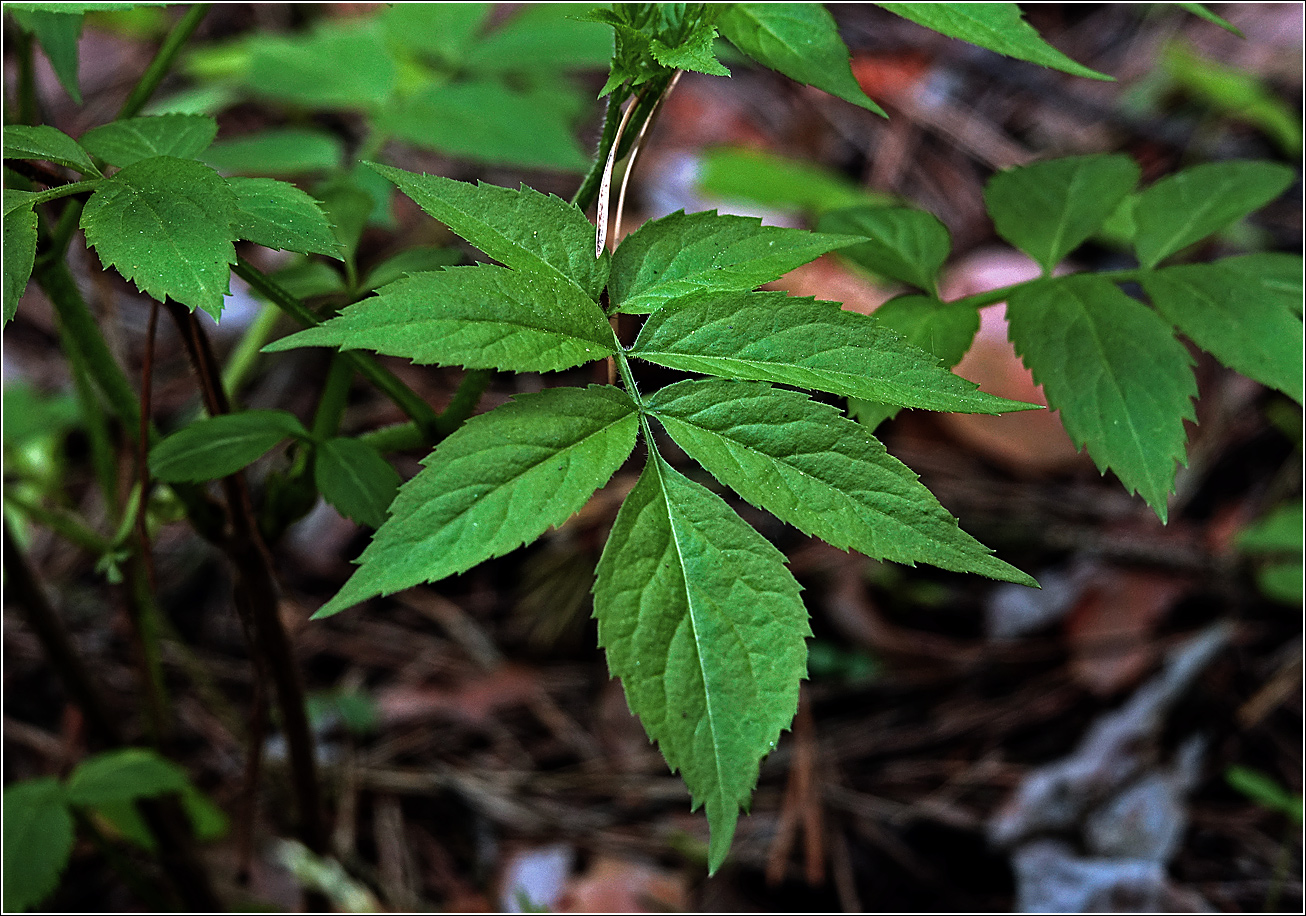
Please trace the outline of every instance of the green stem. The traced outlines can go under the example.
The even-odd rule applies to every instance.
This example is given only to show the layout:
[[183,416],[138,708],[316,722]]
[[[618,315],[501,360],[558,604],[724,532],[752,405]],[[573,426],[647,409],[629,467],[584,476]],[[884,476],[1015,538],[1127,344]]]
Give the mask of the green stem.
[[260,355],[260,350],[270,339],[280,314],[276,308],[264,308],[247,329],[230,356],[222,374],[223,387],[229,399],[235,400],[240,387],[251,372]]
[[42,262],[38,260],[32,274],[54,307],[62,328],[70,343],[81,355],[87,372],[128,434],[134,438],[138,435],[140,412],[136,393],[109,349],[64,260]]
[[[396,376],[364,355],[353,351],[345,351],[342,355],[353,364],[357,371],[389,397],[397,406],[419,426],[429,442],[439,441],[439,418],[431,407]],[[322,323],[300,300],[288,293],[241,256],[232,270],[269,301],[308,328]]]
[[415,449],[427,444],[427,441],[415,423],[409,422],[392,425],[374,430],[359,436],[361,441],[382,452],[394,452]]
[[323,441],[335,435],[339,429],[346,407],[349,390],[356,367],[338,354],[333,354],[332,360],[314,417],[311,432],[316,441]]
[[92,193],[105,179],[91,179],[60,185],[40,192],[36,192],[34,197],[24,202],[23,206],[29,206],[33,207],[46,202],[81,193]]
[[623,348],[619,348],[614,356],[620,375],[629,395],[642,410],[642,400],[635,383],[632,370]]
[[42,121],[35,89],[35,81],[33,51],[33,36],[22,28],[16,30],[17,36],[18,74],[18,106],[20,123],[37,126]]
[[108,423],[100,401],[93,389],[90,373],[85,356],[77,343],[69,338],[64,324],[60,321],[61,343],[69,362],[80,412],[86,427],[91,461],[98,484],[110,514],[117,514],[120,509],[118,486],[118,461]]
[[445,411],[438,416],[436,427],[438,433],[441,438],[451,434],[464,424],[474,411],[481,397],[493,376],[493,370],[468,370]]
[[621,106],[618,100],[618,93],[614,92],[609,98],[608,105],[598,147],[592,164],[571,202],[583,211],[591,207],[597,198],[608,153],[615,138],[618,125],[621,119]]
[[115,121],[135,116],[147,103],[169,72],[176,57],[209,10],[211,3],[198,3],[187,10],[165,39],[158,52],[120,110]]

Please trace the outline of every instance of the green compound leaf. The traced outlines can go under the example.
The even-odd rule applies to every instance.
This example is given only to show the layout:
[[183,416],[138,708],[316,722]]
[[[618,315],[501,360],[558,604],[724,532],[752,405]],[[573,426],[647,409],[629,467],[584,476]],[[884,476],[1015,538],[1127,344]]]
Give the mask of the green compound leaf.
[[247,178],[233,177],[226,180],[234,196],[236,213],[231,232],[237,237],[270,248],[294,251],[306,254],[319,253],[340,259],[341,247],[320,205],[310,196],[292,184],[268,178]]
[[198,420],[162,440],[151,449],[149,460],[150,471],[155,477],[170,482],[204,481],[224,477],[234,473],[261,457],[279,442],[288,437],[309,438],[308,432],[292,414],[277,410],[251,410]]
[[1175,4],[1192,14],[1215,24],[1237,36],[1244,37],[1241,31],[1226,20],[1207,9],[1204,4],[1193,2],[1180,2]]
[[34,126],[20,125],[10,125],[5,127],[3,134],[3,155],[5,159],[29,159],[49,161],[72,169],[82,174],[101,178],[101,173],[85,150],[75,140],[55,128],[45,125]]
[[184,792],[189,784],[189,779],[180,767],[150,750],[139,748],[126,748],[97,754],[84,760],[69,777],[66,788],[67,802],[81,806],[93,806],[150,797],[173,792]]
[[819,234],[797,229],[762,225],[759,218],[719,215],[715,210],[689,214],[680,211],[646,223],[621,242],[613,256],[609,294],[614,311],[641,315],[659,310],[669,302],[688,295],[713,290],[734,291],[751,290],[827,252],[859,240],[854,237]]
[[1137,184],[1141,170],[1130,157],[1118,154],[1066,157],[1015,168],[995,174],[987,184],[984,194],[987,207],[999,235],[1035,260],[1049,277],[1059,262],[1100,228]]
[[1222,229],[1278,197],[1289,187],[1294,179],[1293,169],[1280,164],[1262,161],[1242,160],[1197,165],[1158,181],[1142,192],[1134,209],[1136,229],[1135,247],[1139,261],[1145,267],[1153,267],[1168,256]]
[[401,488],[386,520],[358,561],[361,565],[341,591],[313,616],[320,619],[364,600],[453,575],[535,540],[550,527],[560,525],[609,479],[633,449],[637,425],[636,406],[624,392],[608,385],[585,388],[557,388],[522,396],[472,420],[446,439],[423,462],[425,469]]
[[904,18],[944,35],[971,43],[1003,55],[1031,62],[1079,76],[1102,80],[1113,80],[1110,76],[1083,66],[1045,42],[1033,27],[1024,21],[1018,5],[1014,3],[951,3],[882,3],[878,5]]
[[5,787],[3,793],[3,908],[5,912],[23,912],[38,904],[54,891],[66,866],[73,846],[74,836],[73,820],[64,798],[63,790],[58,781],[50,776],[15,783]]
[[578,172],[585,169],[589,160],[575,139],[564,107],[542,104],[535,94],[521,92],[493,79],[437,84],[422,89],[383,111],[377,118],[378,129],[418,146],[478,162]]
[[750,502],[802,530],[841,549],[852,548],[870,557],[913,565],[922,562],[959,572],[973,572],[1003,580],[1036,586],[1032,578],[993,556],[990,550],[963,532],[912,471],[892,457],[863,426],[844,417],[837,408],[808,399],[805,395],[756,382],[711,379],[680,382],[657,392],[645,401],[648,410],[661,422],[676,443],[717,478]]
[[376,449],[356,439],[337,437],[326,440],[316,447],[314,455],[314,472],[316,485],[326,501],[347,517],[360,524],[378,529],[385,521],[388,508],[401,484],[401,477]]
[[3,222],[3,321],[6,325],[16,314],[19,301],[25,291],[33,268],[37,242],[38,217],[32,209],[17,209],[15,213],[5,213]]
[[[1223,262],[1171,267],[1144,273],[1141,282],[1156,308],[1184,334],[1229,367],[1261,383],[1284,392],[1301,404],[1303,397],[1303,325],[1300,315],[1262,284],[1259,277],[1228,267]],[[1297,264],[1300,277],[1301,260],[1298,256]]]
[[196,161],[162,156],[135,162],[104,181],[86,203],[80,224],[105,267],[114,267],[143,292],[161,301],[168,296],[194,309],[202,308],[216,319],[220,316],[229,280],[229,265],[235,262],[232,224],[236,214],[233,196],[225,181],[216,172]]
[[839,35],[833,17],[818,3],[734,3],[723,7],[716,24],[722,34],[738,49],[762,65],[775,70],[801,83],[810,85],[885,117],[885,112],[864,93],[851,72],[848,49]]
[[1087,274],[1034,282],[1013,292],[1006,306],[1010,338],[1037,383],[1043,386],[1050,405],[1061,412],[1063,424],[1077,446],[1086,445],[1100,472],[1111,468],[1130,492],[1138,491],[1164,522],[1167,518],[1166,497],[1172,492],[1177,461],[1186,461],[1184,420],[1194,420],[1192,400],[1197,394],[1189,353],[1175,338],[1168,323],[1150,309],[1122,292],[1108,280]]
[[79,141],[84,148],[112,165],[124,168],[142,160],[158,156],[167,156],[186,159],[195,157],[209,147],[217,133],[217,122],[208,115],[165,114],[156,116],[146,116],[111,122],[86,132]]
[[3,188],[3,214],[6,218],[16,211],[24,209],[32,209],[42,195],[38,192],[30,192],[5,188]]
[[842,249],[839,255],[876,275],[897,280],[937,296],[937,274],[951,251],[951,241],[949,231],[935,216],[923,210],[909,207],[875,207],[862,205],[829,213],[821,218],[818,228],[824,232],[865,236],[871,240]]
[[728,853],[741,806],[746,806],[757,779],[760,759],[772,750],[796,713],[800,680],[806,675],[806,638],[811,635],[798,584],[784,566],[784,556],[736,515],[721,498],[676,472],[653,450],[644,471],[620,509],[599,564],[594,589],[594,612],[611,674],[622,679],[628,703],[675,772],[679,771],[691,792],[695,808],[704,804],[710,826],[709,871],[716,872]]
[[514,271],[492,265],[477,265],[417,274],[387,285],[378,296],[360,301],[320,326],[291,335],[264,348],[267,353],[306,346],[338,346],[348,349],[363,348],[424,363],[526,372],[562,370],[616,353],[617,343],[599,305],[553,273]]
[[[978,308],[942,302],[930,296],[904,295],[887,302],[875,311],[874,316],[881,324],[900,335],[907,343],[935,356],[946,369],[957,365],[969,349],[980,326]],[[871,431],[882,422],[897,415],[898,408],[860,399],[849,399],[849,412]]]
[[1030,405],[979,392],[975,385],[941,368],[935,358],[909,345],[872,318],[840,309],[837,304],[806,298],[792,298],[781,292],[715,293],[685,298],[648,318],[629,354],[671,368],[739,379],[775,382],[899,406],[968,413],[1000,413],[1034,408]]
[[1290,311],[1300,318],[1303,314],[1303,260],[1301,255],[1282,253],[1265,252],[1222,259],[1218,263],[1227,270],[1235,271],[1244,277],[1247,283],[1257,287],[1257,295],[1275,303],[1279,307]]
[[343,145],[337,137],[322,131],[299,128],[265,129],[254,135],[215,143],[204,151],[202,158],[205,163],[226,174],[248,174],[270,176],[300,175],[307,172],[328,171],[340,167],[343,157]]
[[386,46],[379,21],[354,19],[346,23],[331,23],[318,28],[311,33],[285,37],[258,34],[248,44],[250,57],[245,86],[261,97],[308,107],[366,109],[385,104],[393,94],[398,82],[398,70],[393,56]]
[[482,183],[476,185],[432,175],[419,175],[379,164],[364,163],[388,179],[429,214],[485,253],[511,268],[534,272],[552,272],[580,287],[590,298],[597,299],[607,280],[610,258],[593,258],[597,230],[577,207],[552,195],[544,195],[523,185],[519,191]]

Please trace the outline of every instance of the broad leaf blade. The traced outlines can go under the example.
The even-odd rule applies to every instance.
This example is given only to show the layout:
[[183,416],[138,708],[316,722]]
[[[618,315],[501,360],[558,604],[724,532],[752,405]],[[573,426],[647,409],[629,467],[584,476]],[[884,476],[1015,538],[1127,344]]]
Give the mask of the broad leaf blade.
[[457,65],[492,11],[489,3],[401,3],[389,6],[379,17],[388,39],[428,55],[447,65]]
[[[873,313],[876,320],[902,337],[904,341],[938,358],[942,366],[950,369],[958,364],[970,347],[980,326],[979,309],[952,303],[943,303],[933,297],[920,295],[903,295],[883,304]],[[860,399],[849,399],[849,412],[870,430],[898,414],[898,408]]]
[[937,275],[952,249],[949,231],[933,214],[913,207],[875,207],[862,205],[825,214],[817,227],[823,232],[865,236],[870,240],[841,249],[840,256],[875,274],[902,282],[937,296]]
[[1219,26],[1227,31],[1240,37],[1245,37],[1241,31],[1226,20],[1207,9],[1204,4],[1195,2],[1178,2],[1177,5],[1192,14]]
[[329,439],[317,446],[314,455],[314,472],[316,485],[326,501],[347,517],[360,524],[377,529],[384,523],[389,505],[393,500],[401,482],[400,476],[376,449],[356,439],[338,437]]
[[101,173],[85,150],[69,136],[53,127],[46,125],[31,126],[14,124],[6,126],[3,133],[3,158],[44,160],[65,166],[85,175],[100,177]]
[[1194,420],[1192,400],[1197,394],[1188,351],[1175,339],[1169,325],[1152,310],[1128,296],[1104,278],[1081,275],[1041,281],[1015,290],[1007,304],[1010,338],[1038,384],[1043,386],[1050,405],[1060,410],[1064,426],[1077,446],[1086,445],[1100,471],[1113,470],[1128,490],[1139,492],[1164,522],[1167,516],[1166,500],[1173,487],[1177,461],[1186,461],[1184,420]]
[[791,298],[780,292],[706,294],[683,299],[648,318],[629,354],[671,368],[739,379],[769,381],[895,405],[956,412],[999,413],[1028,409],[1032,406],[976,391],[975,385],[943,369],[933,357],[909,345],[872,318],[840,309],[837,304],[805,298]]
[[606,255],[598,260],[593,257],[596,229],[578,208],[554,196],[542,194],[524,186],[517,191],[486,184],[475,185],[432,175],[420,175],[374,163],[365,164],[394,183],[401,191],[420,205],[426,212],[491,257],[512,268],[538,272],[551,271],[579,286],[589,297],[597,299],[607,281],[610,260]]
[[278,351],[306,345],[372,349],[384,354],[409,358],[417,362],[522,372],[557,371],[614,354],[617,342],[599,306],[558,275],[515,271],[492,265],[478,265],[417,274],[387,285],[378,295],[347,307],[337,318],[269,345],[265,351]]
[[190,784],[186,774],[180,767],[150,750],[139,748],[126,748],[97,754],[84,760],[70,775],[66,788],[67,801],[72,805],[91,806],[151,797],[173,792],[183,793]]
[[205,150],[201,159],[222,173],[273,176],[299,175],[307,172],[328,171],[340,167],[343,157],[343,145],[337,137],[323,131],[300,128],[265,129],[253,135],[215,143]]
[[888,205],[891,201],[887,196],[864,190],[842,175],[809,162],[782,157],[763,151],[744,148],[722,147],[705,151],[702,157],[702,171],[697,184],[703,192],[716,198],[747,201],[782,210],[796,210],[814,218],[829,210],[867,204]]
[[279,442],[288,437],[308,438],[308,432],[292,414],[276,410],[252,410],[198,420],[162,440],[151,449],[149,463],[152,474],[160,479],[171,482],[200,481],[220,478],[234,473],[261,457]]
[[1030,577],[992,555],[991,551],[965,533],[910,470],[891,456],[863,426],[844,417],[838,409],[763,383],[713,379],[680,382],[653,394],[645,403],[679,445],[718,479],[749,501],[805,532],[842,549],[852,548],[870,557],[913,565],[922,562],[959,572],[970,572],[1028,585],[1037,584]]
[[86,132],[79,141],[83,147],[112,165],[126,167],[143,160],[158,156],[169,156],[188,160],[202,152],[213,142],[217,132],[217,122],[208,115],[166,114],[155,116],[145,116],[111,122]]
[[1289,167],[1272,162],[1241,160],[1196,165],[1156,182],[1141,193],[1133,212],[1136,228],[1135,247],[1140,263],[1151,268],[1170,255],[1222,229],[1278,197],[1293,181],[1295,172]]
[[367,109],[383,105],[390,99],[398,83],[398,70],[393,56],[387,48],[379,22],[353,20],[347,23],[330,23],[316,29],[311,34],[284,37],[260,34],[251,41],[247,85],[258,96],[310,107],[335,107]]
[[674,770],[680,771],[697,805],[705,805],[710,827],[709,870],[715,872],[728,854],[740,807],[746,805],[757,779],[760,759],[771,751],[796,712],[799,685],[806,672],[805,638],[810,635],[799,586],[784,566],[784,557],[715,495],[681,475],[653,452],[638,483],[623,502],[597,569],[594,612],[611,674],[621,678],[629,705]]
[[39,903],[55,890],[69,858],[74,842],[73,821],[58,781],[49,776],[10,784],[3,790],[3,908],[5,912],[24,912]]
[[1050,275],[1059,262],[1100,228],[1137,184],[1141,169],[1126,155],[1092,155],[1059,158],[997,173],[988,182],[984,194],[987,207],[999,235],[1039,263],[1046,275]]
[[827,252],[858,240],[853,237],[818,234],[798,229],[762,225],[759,218],[719,215],[715,210],[689,214],[680,211],[646,223],[621,242],[613,256],[609,292],[613,311],[642,314],[656,311],[672,300],[709,290],[751,290]]
[[1001,54],[1084,77],[1103,80],[1113,80],[1110,76],[1083,66],[1045,42],[1034,28],[1025,22],[1018,5],[1014,3],[881,3],[877,4],[893,13],[946,36],[962,40]]
[[734,3],[725,6],[716,23],[722,34],[737,48],[754,60],[799,82],[813,86],[854,104],[886,117],[885,111],[865,94],[851,72],[848,49],[839,35],[835,22],[822,5],[814,3]]
[[270,248],[294,251],[306,254],[317,253],[340,259],[341,246],[319,204],[307,194],[292,184],[268,178],[245,178],[233,177],[226,180],[233,193],[236,213],[232,229],[234,236]]
[[172,298],[194,309],[200,307],[216,318],[220,316],[229,280],[229,265],[236,261],[231,227],[235,214],[234,199],[225,181],[212,170],[196,161],[160,156],[131,164],[101,184],[82,210],[81,225],[104,266],[113,267],[145,293],[157,299]]
[[1229,367],[1268,386],[1278,389],[1301,403],[1303,398],[1303,326],[1301,317],[1255,277],[1221,263],[1179,266],[1143,273],[1142,285],[1160,313],[1177,326],[1181,332]]
[[35,35],[46,55],[59,81],[73,101],[80,106],[83,102],[78,80],[79,60],[78,45],[83,26],[83,11],[73,4],[38,4],[5,3],[5,12],[11,12],[21,27]]
[[515,90],[499,82],[488,80],[438,84],[422,89],[385,110],[378,118],[378,128],[418,146],[478,162],[578,172],[584,171],[590,161],[577,142],[563,108],[540,104],[536,96]]
[[3,320],[6,325],[16,314],[19,301],[25,291],[33,268],[38,236],[38,217],[32,209],[18,209],[14,212],[6,214],[3,219]]
[[386,520],[358,561],[361,565],[339,593],[313,616],[323,618],[376,595],[383,595],[466,571],[479,563],[530,542],[580,509],[592,494],[608,480],[633,449],[637,424],[635,405],[625,393],[612,386],[592,386],[586,389],[560,388],[519,396],[508,404],[474,418],[439,445],[423,462],[425,469],[401,488]]

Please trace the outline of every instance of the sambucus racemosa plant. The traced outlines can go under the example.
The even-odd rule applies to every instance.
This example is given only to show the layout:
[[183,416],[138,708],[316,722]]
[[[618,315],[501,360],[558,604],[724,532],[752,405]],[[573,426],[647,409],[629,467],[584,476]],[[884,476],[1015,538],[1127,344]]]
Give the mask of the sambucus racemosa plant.
[[[1041,280],[948,304],[937,299],[936,274],[950,253],[948,233],[933,215],[906,207],[856,207],[827,214],[817,232],[771,227],[744,217],[679,212],[643,225],[608,253],[604,244],[615,161],[631,158],[680,69],[726,75],[713,50],[718,36],[763,65],[879,113],[850,74],[847,49],[819,4],[619,4],[589,14],[615,30],[608,113],[597,154],[574,201],[364,163],[497,263],[410,271],[326,321],[265,348],[339,347],[482,371],[553,372],[608,359],[620,384],[545,389],[471,419],[446,436],[395,496],[398,477],[373,447],[277,410],[224,414],[194,423],[152,447],[149,467],[159,479],[181,483],[231,475],[288,436],[303,442],[316,488],[346,515],[379,528],[346,586],[315,616],[458,573],[528,543],[578,510],[643,443],[645,469],[619,511],[597,570],[593,609],[612,673],[621,678],[631,707],[709,817],[709,869],[720,867],[764,757],[793,717],[806,664],[807,615],[782,555],[709,490],[672,468],[659,449],[659,429],[727,488],[806,533],[872,557],[1036,584],[971,538],[871,433],[877,422],[902,407],[990,414],[1029,407],[988,395],[946,370],[968,350],[982,306],[1008,300],[1011,337],[1077,442],[1164,516],[1196,389],[1176,328],[1229,365],[1301,401],[1300,258],[1257,254],[1206,265],[1159,267],[1162,261],[1271,200],[1291,181],[1290,171],[1267,163],[1237,162],[1194,167],[1137,192],[1138,168],[1125,156],[1087,156],[1047,161],[994,176],[985,199],[999,233],[1045,268]],[[319,320],[283,289],[234,256],[233,240],[349,259],[349,246],[308,194],[271,178],[224,178],[197,160],[217,135],[210,117],[168,115],[117,120],[74,140],[47,126],[6,128],[5,158],[49,161],[81,174],[83,181],[5,192],[5,319],[11,318],[37,253],[37,206],[62,197],[89,194],[79,222],[101,260],[151,295],[219,315],[231,265],[271,300],[310,326]],[[1102,78],[1043,43],[1012,4],[880,4],[917,23],[1009,55],[1088,77]],[[866,317],[817,300],[754,290],[795,267],[833,251],[916,290]],[[1110,219],[1125,226],[1141,267],[1116,273],[1052,277],[1052,268]],[[433,438],[449,429],[366,359],[356,361]],[[641,393],[634,368],[641,361],[704,376]],[[648,316],[631,343],[617,338],[616,315]],[[857,421],[793,388],[846,397]],[[1141,283],[1152,308],[1120,290],[1122,282]],[[598,201],[598,229],[584,214]]]

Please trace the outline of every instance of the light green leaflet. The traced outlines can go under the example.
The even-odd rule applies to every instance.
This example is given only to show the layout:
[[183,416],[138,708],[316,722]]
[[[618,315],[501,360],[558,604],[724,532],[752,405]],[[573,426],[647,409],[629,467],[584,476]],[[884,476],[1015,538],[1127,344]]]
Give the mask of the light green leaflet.
[[842,249],[840,256],[875,274],[900,281],[937,296],[937,274],[951,251],[951,236],[941,221],[926,211],[908,207],[879,207],[862,205],[829,213],[822,217],[818,227],[823,231],[868,237],[867,241]]
[[29,209],[17,209],[15,213],[5,213],[3,221],[3,321],[7,324],[16,314],[19,301],[25,291],[35,260],[38,218],[34,211]]
[[697,805],[705,805],[710,827],[709,869],[714,872],[726,858],[741,806],[746,804],[757,779],[760,758],[770,751],[796,712],[799,684],[806,672],[805,640],[810,634],[797,583],[785,568],[783,555],[729,509],[723,500],[674,470],[653,450],[644,471],[620,509],[598,567],[594,591],[600,643],[606,650],[611,675],[621,677],[629,705],[672,767],[680,772]]
[[608,480],[633,449],[637,424],[635,405],[625,393],[609,385],[585,388],[557,388],[517,397],[511,403],[474,418],[442,442],[424,461],[424,470],[403,486],[392,505],[389,520],[380,528],[358,562],[362,564],[338,594],[313,616],[326,617],[368,598],[453,575],[530,542],[577,511]]
[[229,265],[236,261],[231,227],[236,214],[234,198],[225,181],[215,171],[193,160],[161,156],[137,161],[102,182],[85,206],[80,222],[88,240],[106,267],[112,266],[144,292],[160,301],[169,296],[193,309],[202,308],[216,319],[221,313],[229,279]]
[[763,226],[758,218],[721,215],[713,211],[688,214],[678,211],[660,219],[647,222],[623,241],[613,256],[609,287],[612,311],[636,314],[654,312],[675,299],[710,290],[752,290],[827,252],[860,240],[857,236],[820,234],[792,228]]
[[315,200],[292,184],[267,178],[232,178],[225,179],[234,196],[237,211],[232,230],[236,237],[270,248],[294,251],[302,253],[319,253],[340,259],[340,246],[325,215]]
[[[893,299],[876,309],[874,316],[881,324],[898,334],[908,343],[938,358],[942,366],[949,369],[957,365],[969,349],[980,326],[979,310],[965,305],[943,303],[931,296],[907,294]],[[882,422],[897,415],[900,409],[875,402],[855,398],[849,400],[849,412],[872,431]]]
[[799,82],[813,86],[861,107],[887,117],[884,111],[864,93],[851,72],[848,49],[840,37],[833,19],[820,3],[733,3],[725,6],[716,23],[722,35],[752,59]]
[[308,432],[293,415],[281,410],[252,410],[239,413],[221,415],[193,422],[162,440],[151,449],[149,462],[151,473],[160,479],[171,482],[212,480],[232,474],[261,457],[279,442],[288,437],[310,438]]
[[562,370],[616,353],[617,341],[599,306],[572,284],[552,273],[514,271],[492,265],[477,265],[415,274],[387,285],[378,296],[362,300],[320,326],[299,332],[264,348],[269,352],[309,345],[369,349],[418,362],[522,372]]
[[1133,212],[1136,225],[1135,248],[1142,267],[1151,267],[1185,247],[1215,233],[1278,197],[1294,180],[1292,168],[1277,163],[1244,160],[1212,163],[1194,166],[1160,180],[1141,193]]
[[870,317],[843,310],[835,303],[787,296],[783,292],[706,293],[679,300],[674,306],[652,314],[628,354],[671,368],[733,378],[775,382],[899,406],[972,413],[999,413],[1029,409],[1033,406],[979,392],[975,385],[941,368],[935,358],[907,344]]
[[314,450],[314,482],[326,501],[347,517],[361,524],[376,528],[385,522],[387,510],[401,483],[399,475],[377,450],[357,439],[334,437],[320,443]]
[[1018,5],[1014,3],[947,3],[881,3],[877,5],[927,28],[1005,55],[1084,77],[1106,80],[1113,78],[1079,64],[1044,41],[1033,27],[1025,22]]
[[1141,169],[1125,155],[1093,155],[1061,158],[1012,169],[993,175],[984,190],[985,202],[999,235],[1034,259],[1048,277],[1062,259],[1099,229],[1137,184]]
[[1303,326],[1301,317],[1259,282],[1260,278],[1219,263],[1177,266],[1144,273],[1141,283],[1159,312],[1177,326],[1179,330],[1226,365],[1247,376],[1284,392],[1301,404],[1303,396]]
[[217,132],[216,120],[206,115],[166,114],[155,116],[147,116],[111,122],[86,132],[79,141],[84,148],[112,165],[123,167],[156,156],[170,156],[182,159],[189,159],[204,151],[213,141]]
[[70,855],[74,841],[73,821],[58,781],[49,776],[5,786],[3,794],[3,907],[6,912],[21,912],[34,906],[55,890]]
[[475,185],[432,175],[419,175],[375,163],[364,164],[389,179],[428,213],[488,255],[511,268],[539,272],[552,272],[576,285],[591,298],[597,299],[607,280],[610,261],[607,254],[596,260],[593,255],[597,229],[578,208],[552,195],[546,195],[525,186],[516,191],[482,183]]
[[85,149],[70,137],[55,128],[46,125],[32,126],[14,124],[5,127],[3,137],[3,154],[5,158],[45,160],[66,166],[80,173],[93,177],[101,177],[101,173],[91,160]]
[[647,410],[661,422],[676,443],[721,481],[751,502],[805,532],[842,549],[852,548],[870,557],[913,565],[918,561],[960,572],[975,572],[998,579],[1036,586],[1034,579],[994,557],[988,549],[964,533],[908,468],[895,460],[863,426],[844,417],[839,410],[796,393],[757,382],[711,379],[681,382],[659,391],[646,400]]
[[1150,308],[1124,294],[1107,279],[1089,274],[1040,281],[1015,290],[1007,303],[1010,338],[1037,383],[1044,387],[1050,406],[1060,410],[1063,424],[1077,446],[1086,444],[1099,470],[1112,469],[1129,491],[1138,491],[1163,521],[1167,518],[1167,498],[1173,488],[1177,460],[1186,462],[1184,420],[1194,420],[1192,400],[1198,395],[1187,350],[1175,339],[1169,325]]

